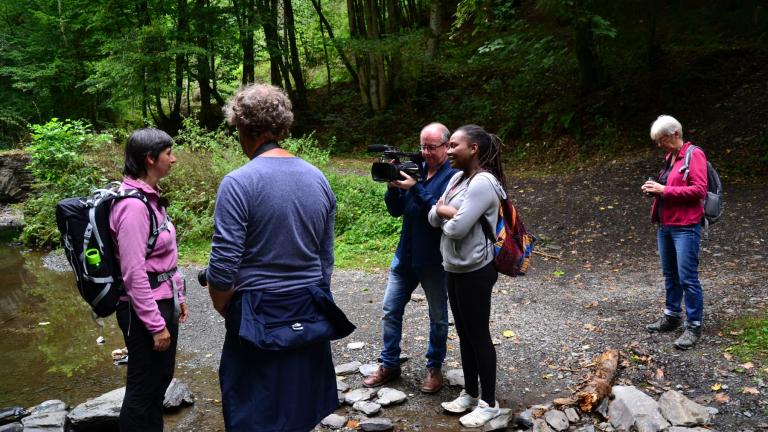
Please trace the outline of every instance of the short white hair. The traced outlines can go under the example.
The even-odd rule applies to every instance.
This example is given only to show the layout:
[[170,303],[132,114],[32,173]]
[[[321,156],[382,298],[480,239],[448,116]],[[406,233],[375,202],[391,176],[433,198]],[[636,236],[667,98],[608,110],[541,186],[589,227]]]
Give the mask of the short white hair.
[[671,116],[667,115],[660,115],[653,123],[650,130],[650,136],[652,140],[657,140],[664,136],[672,135],[677,132],[682,140],[682,126],[678,120]]

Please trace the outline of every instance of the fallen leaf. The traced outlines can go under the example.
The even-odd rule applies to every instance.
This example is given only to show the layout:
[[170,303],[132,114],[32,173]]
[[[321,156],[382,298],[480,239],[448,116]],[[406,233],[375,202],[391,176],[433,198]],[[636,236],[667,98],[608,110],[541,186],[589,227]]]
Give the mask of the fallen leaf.
[[747,370],[753,369],[754,365],[752,362],[748,362],[743,364],[742,363],[741,367]]
[[742,391],[743,394],[759,395],[760,394],[759,390],[755,387],[744,387]]
[[503,336],[507,338],[510,338],[515,336],[515,332],[511,330],[504,330],[502,333]]
[[711,390],[716,391],[718,391],[722,389],[722,385],[721,383],[717,383],[711,386]]
[[597,301],[592,301],[592,302],[585,306],[585,308],[594,308],[598,306],[599,302]]
[[566,272],[559,270],[557,270],[553,272],[553,274],[554,276],[559,277],[563,276],[565,273]]
[[723,355],[726,360],[731,361],[733,359],[733,355],[732,355],[728,353],[724,353]]
[[584,330],[593,331],[597,330],[597,327],[590,323],[587,323],[583,325]]
[[720,404],[724,404],[728,402],[730,398],[727,394],[723,393],[716,393],[715,396],[714,400],[718,403]]
[[742,334],[743,334],[744,330],[740,330],[736,331],[731,331],[729,332],[731,335],[738,336]]
[[655,372],[655,377],[657,381],[662,381],[664,378],[664,373],[662,369],[658,368],[657,368]]
[[349,419],[346,425],[346,428],[351,429],[356,429],[359,425],[359,421],[353,419]]

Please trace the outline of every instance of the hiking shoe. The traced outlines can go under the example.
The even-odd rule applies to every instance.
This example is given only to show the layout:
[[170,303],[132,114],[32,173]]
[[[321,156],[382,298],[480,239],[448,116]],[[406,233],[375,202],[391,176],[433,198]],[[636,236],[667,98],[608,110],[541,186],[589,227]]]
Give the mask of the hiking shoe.
[[686,350],[691,348],[695,346],[698,341],[700,340],[702,331],[700,326],[696,327],[687,327],[684,333],[673,343],[675,347],[682,350]]
[[479,427],[485,425],[486,423],[500,415],[500,409],[497,400],[494,407],[490,407],[489,404],[480,399],[477,406],[471,413],[465,415],[460,418],[460,423],[465,427]]
[[390,368],[383,366],[379,366],[379,368],[371,375],[364,379],[362,383],[364,387],[370,388],[373,387],[378,387],[397,378],[401,375],[401,368]]
[[441,388],[443,383],[443,376],[440,368],[428,368],[427,373],[422,383],[421,390],[424,393],[430,394],[438,392]]
[[670,332],[679,329],[682,324],[682,319],[679,317],[675,317],[667,315],[663,315],[661,319],[653,323],[646,325],[646,329],[650,332]]
[[442,402],[441,405],[443,409],[449,412],[454,413],[460,414],[465,412],[471,408],[475,407],[478,403],[478,398],[470,396],[465,390],[462,390],[460,394],[457,398],[452,401],[448,402]]

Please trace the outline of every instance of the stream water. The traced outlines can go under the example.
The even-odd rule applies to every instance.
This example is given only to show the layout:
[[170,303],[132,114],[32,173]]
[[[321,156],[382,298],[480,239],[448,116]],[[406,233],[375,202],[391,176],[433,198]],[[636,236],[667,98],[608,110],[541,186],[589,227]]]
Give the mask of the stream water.
[[[32,406],[48,399],[61,399],[72,406],[125,384],[125,368],[113,365],[110,354],[112,350],[123,346],[122,336],[114,316],[103,320],[104,326],[100,327],[91,317],[88,307],[75,292],[73,274],[47,270],[42,263],[42,253],[25,249],[14,241],[18,232],[12,229],[0,230],[0,406]],[[106,342],[100,346],[96,341],[102,335]]]

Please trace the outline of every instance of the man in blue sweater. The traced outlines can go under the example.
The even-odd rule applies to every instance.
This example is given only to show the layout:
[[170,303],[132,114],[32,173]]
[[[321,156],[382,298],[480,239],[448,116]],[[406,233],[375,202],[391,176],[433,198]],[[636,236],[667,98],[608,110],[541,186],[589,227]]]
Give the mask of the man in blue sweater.
[[402,336],[402,320],[405,308],[413,292],[420,283],[428,301],[430,322],[429,343],[426,355],[427,371],[420,390],[426,393],[434,393],[440,390],[443,380],[441,369],[445,357],[448,328],[447,293],[440,246],[441,231],[429,225],[426,215],[444,191],[449,180],[455,172],[447,159],[447,145],[450,135],[449,129],[439,123],[431,123],[423,128],[420,135],[421,152],[425,159],[421,169],[421,177],[418,181],[401,172],[404,179],[390,183],[385,196],[385,202],[392,217],[403,217],[400,241],[389,271],[388,282],[384,296],[382,325],[383,345],[380,358],[381,364],[378,370],[362,382],[365,387],[378,387],[400,376],[400,344]]

